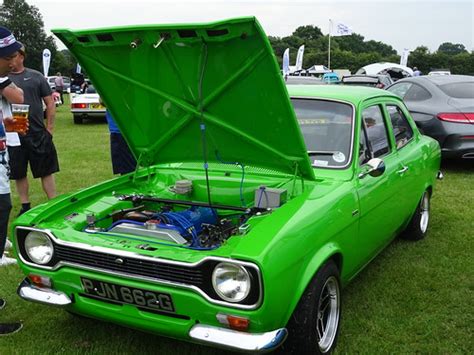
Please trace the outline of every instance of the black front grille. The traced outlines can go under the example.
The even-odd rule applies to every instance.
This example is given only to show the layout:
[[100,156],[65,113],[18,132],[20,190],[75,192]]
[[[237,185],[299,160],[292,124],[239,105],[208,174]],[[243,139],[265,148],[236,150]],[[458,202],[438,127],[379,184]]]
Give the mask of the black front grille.
[[56,262],[60,261],[70,263],[116,272],[162,280],[177,283],[196,286],[202,289],[205,282],[202,270],[197,267],[187,267],[183,265],[174,265],[158,261],[146,260],[129,257],[113,255],[96,251],[92,251],[61,245],[55,245],[55,256]]

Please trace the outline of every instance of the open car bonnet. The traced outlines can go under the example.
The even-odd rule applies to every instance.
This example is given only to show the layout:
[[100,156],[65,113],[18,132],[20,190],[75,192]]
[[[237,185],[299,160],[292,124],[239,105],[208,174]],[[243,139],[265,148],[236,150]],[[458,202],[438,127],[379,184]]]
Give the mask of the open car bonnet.
[[299,175],[309,179],[314,178],[304,142],[272,49],[264,32],[254,17],[202,24],[168,25],[149,25],[74,31],[62,29],[52,31],[67,46],[85,70],[116,121],[122,133],[142,166],[164,163],[183,162],[235,162]]

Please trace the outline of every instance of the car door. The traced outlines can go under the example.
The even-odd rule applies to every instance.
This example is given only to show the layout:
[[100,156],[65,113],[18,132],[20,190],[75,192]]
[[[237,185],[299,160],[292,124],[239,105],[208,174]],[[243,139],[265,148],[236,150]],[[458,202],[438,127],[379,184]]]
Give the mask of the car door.
[[[400,163],[397,152],[393,147],[389,137],[389,127],[381,102],[367,103],[361,110],[359,149],[359,165],[358,169],[359,175],[356,182],[357,191],[359,199],[359,237],[361,252],[365,255],[361,263],[366,263],[382,248],[389,242],[402,222],[402,217],[398,212],[398,203],[401,186],[400,171]],[[373,158],[381,158],[385,165],[385,170],[382,175],[375,177],[362,174],[367,168],[366,163]]]
[[397,173],[400,178],[402,183],[400,193],[398,199],[399,213],[403,214],[404,220],[406,220],[410,217],[419,201],[424,190],[423,167],[419,162],[419,146],[416,145],[416,137],[414,133],[414,128],[409,120],[409,114],[404,105],[398,102],[387,102],[384,106],[386,115],[389,119],[391,127],[390,133],[390,137],[399,159],[399,169],[397,169]]

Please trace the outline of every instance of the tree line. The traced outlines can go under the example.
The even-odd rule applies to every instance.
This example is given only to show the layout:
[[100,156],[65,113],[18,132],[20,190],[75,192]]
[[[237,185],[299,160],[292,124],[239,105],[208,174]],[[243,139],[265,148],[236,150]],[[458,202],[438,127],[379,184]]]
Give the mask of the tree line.
[[[348,69],[353,73],[363,66],[377,62],[400,62],[400,56],[393,47],[379,41],[370,40],[366,41],[362,35],[354,33],[352,35],[340,37],[331,37],[331,68]],[[268,36],[280,66],[285,48],[290,48],[290,63],[295,63],[298,48],[304,44],[305,50],[303,61],[303,68],[307,68],[315,64],[327,65],[328,57],[328,36],[323,34],[318,26],[307,25],[298,27],[291,36],[279,37]],[[454,74],[474,75],[474,51],[468,52],[463,44],[455,44],[447,42],[440,45],[436,52],[430,52],[426,46],[419,46],[411,52],[408,58],[408,67],[417,67],[425,74],[434,69],[447,68]]]
[[[0,23],[12,30],[18,40],[25,45],[26,53],[25,66],[42,71],[42,52],[44,48],[50,49],[52,56],[50,68],[50,73],[60,72],[64,75],[72,75],[76,67],[76,60],[68,50],[58,50],[53,36],[47,36],[45,31],[42,16],[37,7],[29,4],[24,0],[4,0],[0,8]],[[331,68],[349,69],[353,73],[365,65],[377,62],[400,62],[400,57],[392,46],[378,41],[370,40],[366,41],[362,35],[354,33],[349,36],[331,37]],[[323,34],[319,27],[310,25],[298,27],[290,36],[282,37],[268,36],[277,60],[281,66],[283,53],[286,48],[290,48],[290,64],[295,62],[298,48],[303,44],[305,45],[303,68],[307,68],[315,64],[327,65],[328,41],[328,36]],[[474,75],[474,51],[468,52],[464,45],[446,42],[440,45],[436,52],[430,52],[426,46],[420,46],[411,52],[408,58],[408,67],[417,67],[425,74],[434,69],[447,68],[454,74],[461,74]]]

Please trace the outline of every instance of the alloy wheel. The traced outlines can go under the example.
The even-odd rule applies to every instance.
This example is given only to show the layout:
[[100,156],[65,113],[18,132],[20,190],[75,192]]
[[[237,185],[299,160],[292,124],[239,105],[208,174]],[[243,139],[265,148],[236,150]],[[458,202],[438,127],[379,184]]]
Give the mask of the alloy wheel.
[[318,345],[321,352],[324,353],[331,349],[337,334],[340,312],[340,295],[339,284],[337,280],[334,276],[330,276],[326,281],[323,287],[318,307],[317,316],[317,327]]

